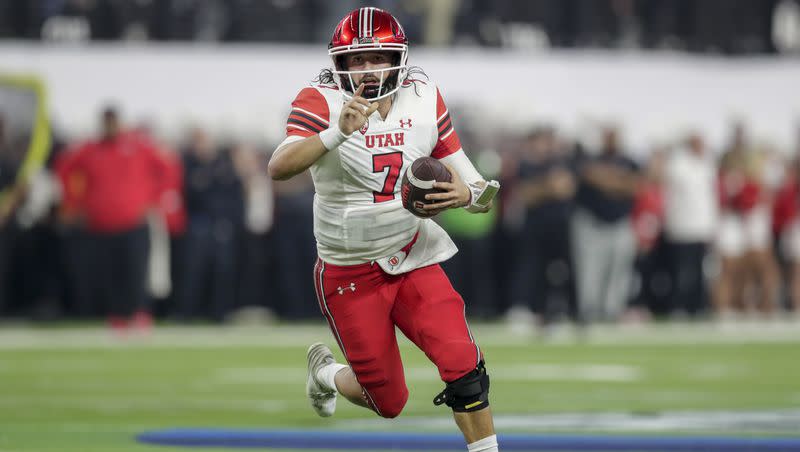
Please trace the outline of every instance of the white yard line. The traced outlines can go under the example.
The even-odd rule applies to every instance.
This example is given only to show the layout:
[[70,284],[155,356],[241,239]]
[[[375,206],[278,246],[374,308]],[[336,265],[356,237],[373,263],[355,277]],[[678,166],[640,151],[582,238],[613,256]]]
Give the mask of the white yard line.
[[[325,326],[305,325],[273,325],[258,327],[157,327],[149,337],[132,336],[123,339],[113,336],[107,329],[100,327],[50,328],[15,326],[0,326],[0,350],[39,349],[165,348],[223,348],[246,347],[283,348],[304,347],[315,341],[332,341],[330,331]],[[800,343],[800,323],[772,322],[730,324],[698,323],[677,323],[650,325],[603,325],[592,327],[585,335],[580,335],[566,326],[546,343],[553,346],[566,346],[578,344],[601,345],[650,346],[688,344]],[[477,340],[483,347],[498,346],[526,346],[541,343],[535,334],[516,334],[504,323],[476,324],[472,328]],[[401,337],[401,345],[410,346],[409,342]]]
[[[607,382],[628,382],[637,381],[643,378],[643,371],[636,366],[607,364],[570,364],[539,363],[507,366],[497,365],[491,366],[492,381],[584,381]],[[219,369],[210,380],[201,380],[205,383],[232,384],[294,384],[305,379],[305,368],[296,368],[252,367],[250,368],[227,368]],[[436,369],[432,366],[414,366],[405,368],[405,376],[408,381],[435,382],[440,380]]]
[[71,395],[24,396],[4,395],[0,400],[0,409],[7,410],[20,406],[48,408],[55,407],[61,409],[65,407],[88,409],[96,412],[109,413],[122,413],[141,410],[178,411],[202,410],[235,412],[250,411],[269,413],[283,413],[288,409],[289,403],[283,400],[245,399],[219,398],[214,399],[192,398],[171,398],[163,394],[158,397],[145,397],[141,395],[113,395],[90,396],[85,394]]

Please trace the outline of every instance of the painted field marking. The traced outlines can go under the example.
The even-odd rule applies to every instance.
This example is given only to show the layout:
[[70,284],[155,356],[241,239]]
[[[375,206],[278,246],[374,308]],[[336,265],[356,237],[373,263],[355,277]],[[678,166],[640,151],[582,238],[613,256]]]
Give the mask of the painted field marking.
[[[536,363],[506,366],[502,365],[492,366],[492,380],[499,381],[584,381],[609,382],[633,382],[643,378],[643,371],[636,366],[613,364],[572,364]],[[299,381],[305,381],[305,369],[296,367],[253,367],[249,368],[222,368],[212,377],[212,381],[228,384],[295,384]],[[412,366],[404,369],[407,381],[421,381],[434,382],[439,381],[439,376],[433,364],[429,366]]]
[[[464,441],[460,434],[422,433],[348,432],[343,431],[203,429],[183,428],[146,432],[136,436],[138,441],[150,444],[196,447],[277,448],[354,450],[453,450],[464,451]],[[800,438],[745,438],[710,436],[677,437],[671,438],[643,436],[585,435],[541,434],[499,434],[498,441],[504,451],[609,451],[690,452],[800,452]]]
[[[12,326],[0,328],[0,350],[143,348],[234,348],[238,347],[279,348],[303,348],[316,341],[331,341],[330,332],[323,324],[315,325],[273,325],[261,327],[159,326],[147,337],[116,338],[103,327],[84,327],[49,329]],[[631,326],[623,325],[599,325],[591,328],[586,335],[569,335],[555,342],[547,342],[548,346],[597,345],[623,345],[631,347],[644,347],[701,344],[792,343],[800,343],[800,322],[770,322],[738,323],[734,329],[713,323],[682,324],[676,323]],[[483,348],[490,346],[529,347],[537,343],[534,337],[512,333],[508,325],[503,323],[477,323],[473,324],[473,332]],[[409,347],[414,346],[399,334],[400,346]]]
[[[718,432],[743,434],[786,434],[800,437],[797,427],[800,423],[800,410],[729,411],[716,410],[712,411],[670,411],[647,413],[613,412],[585,413],[519,414],[520,415],[498,414],[494,415],[494,423],[499,431],[514,432],[562,432],[579,433],[602,432],[639,432],[662,433],[693,432]],[[388,421],[380,418],[342,420],[335,424],[337,428],[374,431],[386,429],[416,431],[449,431],[454,427],[451,416],[421,416],[419,417],[402,417]]]

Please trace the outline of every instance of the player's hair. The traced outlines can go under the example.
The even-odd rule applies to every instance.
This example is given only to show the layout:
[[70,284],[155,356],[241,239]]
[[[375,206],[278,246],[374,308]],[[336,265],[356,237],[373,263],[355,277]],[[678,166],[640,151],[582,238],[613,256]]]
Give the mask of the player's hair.
[[[417,83],[421,81],[419,77],[424,77],[427,81],[429,78],[422,68],[418,66],[409,66],[405,78],[399,82],[401,85],[407,82],[413,84],[415,92],[419,97],[419,94]],[[331,68],[323,68],[313,82],[321,84],[336,84]]]

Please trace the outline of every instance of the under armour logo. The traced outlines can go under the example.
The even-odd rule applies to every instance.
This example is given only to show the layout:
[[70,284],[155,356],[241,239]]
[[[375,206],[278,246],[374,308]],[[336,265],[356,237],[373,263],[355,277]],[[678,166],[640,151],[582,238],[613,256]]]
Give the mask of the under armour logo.
[[349,286],[345,286],[343,287],[341,286],[337,287],[337,290],[340,295],[344,295],[345,290],[352,290],[350,291],[355,292],[356,288],[355,283],[350,282]]
[[406,120],[401,119],[399,120],[401,129],[402,128],[411,128],[412,124],[412,119],[410,118]]

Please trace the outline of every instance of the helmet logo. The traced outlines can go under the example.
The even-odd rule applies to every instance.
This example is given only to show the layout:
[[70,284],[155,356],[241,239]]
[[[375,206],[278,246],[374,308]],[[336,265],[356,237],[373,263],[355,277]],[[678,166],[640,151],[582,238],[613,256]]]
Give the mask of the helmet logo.
[[380,42],[379,38],[375,37],[354,37],[352,41],[352,45],[356,46],[358,45],[371,44],[375,44]]

